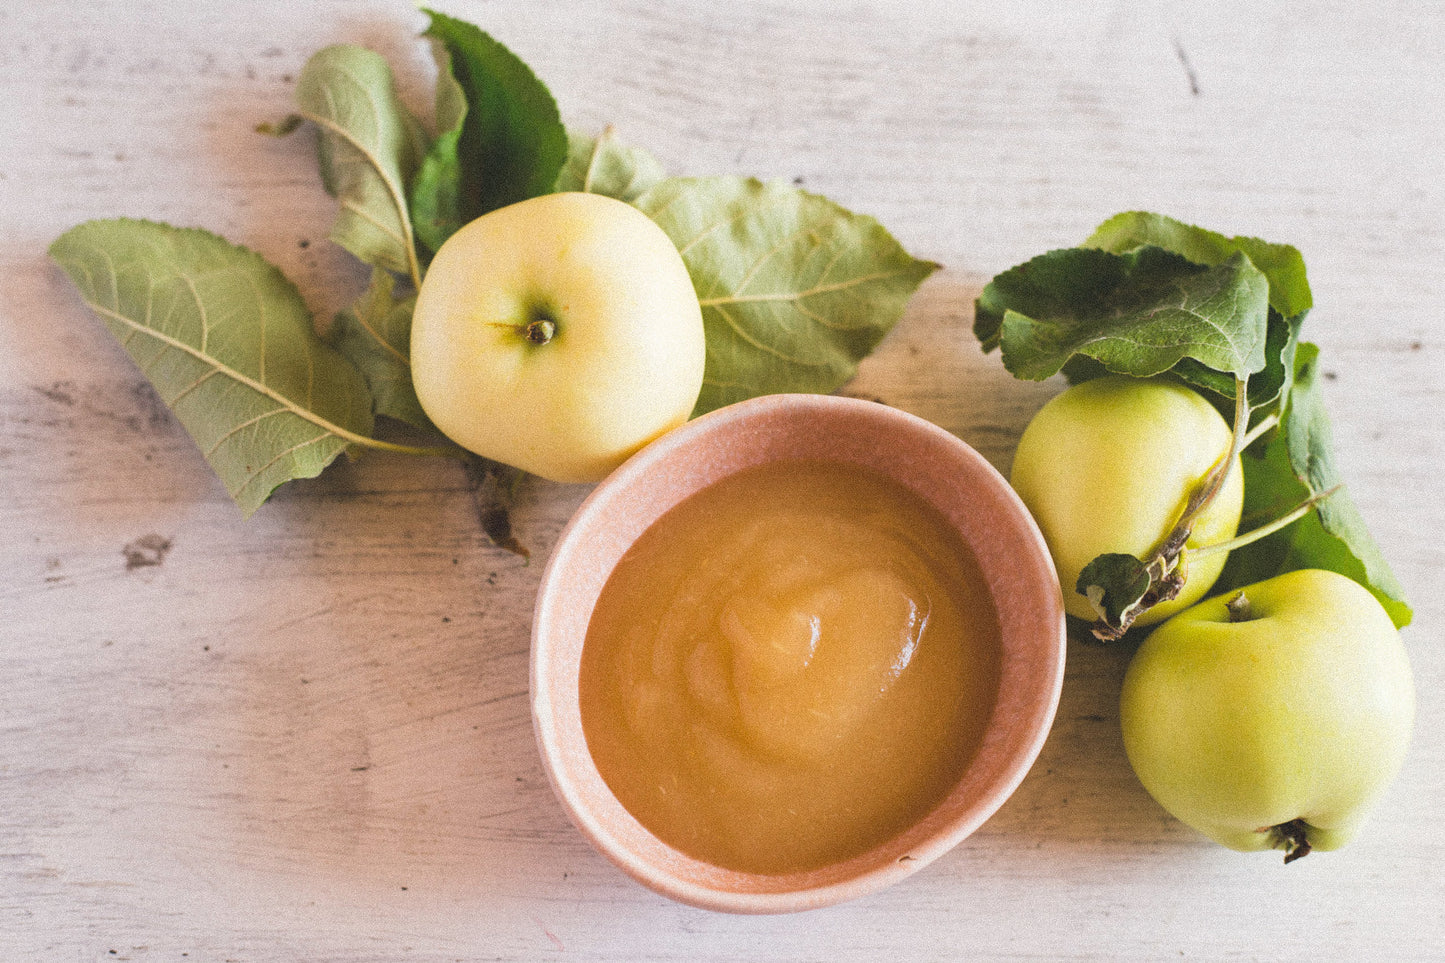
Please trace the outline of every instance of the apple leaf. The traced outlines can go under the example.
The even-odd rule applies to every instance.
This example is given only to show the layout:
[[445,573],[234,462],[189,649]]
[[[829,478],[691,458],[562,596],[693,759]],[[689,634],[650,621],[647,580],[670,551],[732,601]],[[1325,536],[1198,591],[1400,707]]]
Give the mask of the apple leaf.
[[467,110],[466,94],[452,72],[450,51],[440,40],[434,39],[431,44],[438,73],[435,96],[435,120],[438,133],[417,172],[410,199],[410,215],[415,233],[427,252],[435,253],[444,241],[465,222],[461,195],[463,178],[459,146]]
[[[1157,214],[1135,211],[1118,214],[1105,221],[1082,246],[1122,254],[1148,244],[1164,248],[1194,263],[1209,266],[1218,265],[1237,253],[1244,253],[1268,280],[1270,309],[1267,321],[1266,368],[1250,376],[1248,387],[1249,406],[1261,416],[1287,391],[1293,368],[1294,348],[1304,319],[1313,303],[1303,257],[1295,247],[1242,236],[1230,237]],[[1194,387],[1207,390],[1219,398],[1222,413],[1230,417],[1235,383],[1232,374],[1216,371],[1188,357],[1173,368],[1172,373]],[[1064,373],[1074,382],[1082,379],[1078,365],[1072,371],[1067,364]]]
[[[1247,382],[1247,397],[1254,421],[1262,420],[1278,407],[1278,402],[1288,391],[1293,372],[1294,356],[1304,314],[1285,319],[1271,308],[1267,327],[1265,351],[1266,363],[1264,369],[1251,375]],[[1192,358],[1184,358],[1167,373],[1194,388],[1204,391],[1206,399],[1211,400],[1227,421],[1233,418],[1234,375],[1210,369]],[[1060,369],[1071,385],[1112,373],[1103,364],[1083,354],[1076,354]]]
[[[1245,586],[1288,571],[1304,568],[1324,568],[1346,575],[1368,588],[1382,604],[1398,628],[1410,623],[1412,615],[1401,586],[1376,545],[1347,490],[1340,487],[1299,520],[1262,540],[1232,551],[1214,592]],[[1245,474],[1245,501],[1242,531],[1281,516],[1310,495],[1333,490],[1342,483],[1332,457],[1332,435],[1318,380],[1318,347],[1301,342],[1296,355],[1294,375],[1279,429],[1272,438],[1250,447],[1241,459]]]
[[1269,285],[1269,305],[1285,319],[1300,315],[1313,305],[1302,254],[1293,246],[1268,242],[1256,238],[1237,236],[1232,238],[1161,215],[1147,212],[1133,211],[1115,215],[1104,222],[1081,246],[1121,254],[1146,246],[1156,246],[1177,254],[1196,264],[1213,267],[1242,252],[1265,275]]
[[[1245,531],[1309,508],[1301,519],[1232,553],[1215,591],[1228,590],[1298,568],[1326,568],[1347,575],[1372,590],[1399,626],[1412,618],[1401,589],[1336,475],[1329,426],[1316,380],[1318,348],[1299,341],[1300,328],[1313,303],[1302,256],[1296,248],[1247,237],[1229,237],[1148,212],[1126,212],[1106,220],[1080,248],[1051,251],[995,277],[977,300],[975,332],[987,351],[1000,346],[1006,368],[1020,378],[1043,379],[1061,370],[1072,383],[1112,373],[1146,377],[1165,373],[1212,394],[1228,419],[1233,415],[1237,378],[1247,378],[1247,402],[1256,425],[1278,416],[1279,428],[1245,452]],[[1079,583],[1108,617],[1149,601],[1139,590],[1141,561],[1103,555],[1082,574]]]
[[832,393],[855,373],[857,366],[899,319],[912,293],[938,265],[911,257],[875,219],[850,212],[823,197],[777,182],[727,176],[706,178],[671,178],[657,183],[636,204],[663,227],[680,250],[698,294],[706,326],[707,357],[703,389],[694,413],[698,414],[757,395],[784,392]]
[[69,230],[52,244],[49,252],[76,284],[84,299],[150,379],[162,399],[190,434],[239,507],[249,517],[282,482],[316,476],[351,443],[366,442],[372,429],[371,399],[360,371],[314,334],[311,316],[294,285],[256,253],[205,231],[136,220],[90,221]]
[[1086,356],[1113,373],[1144,377],[1159,375],[1188,358],[1219,372],[1245,377],[1266,367],[1268,281],[1246,256],[1237,252],[1215,266],[1202,266],[1157,246],[1147,245],[1119,254],[1088,247],[1050,251],[993,278],[976,302],[975,332],[987,351],[999,346],[1006,368],[1018,378],[1041,381],[1059,372],[1074,356]]
[[1150,603],[1145,600],[1154,584],[1154,579],[1145,563],[1135,556],[1121,553],[1109,553],[1095,557],[1081,571],[1075,586],[1076,591],[1087,598],[1103,620],[1111,626],[1128,626]]
[[424,34],[435,41],[439,71],[437,111],[440,134],[423,162],[411,194],[411,217],[422,240],[433,252],[462,225],[491,210],[552,191],[568,154],[568,141],[553,96],[523,61],[478,26],[426,9],[431,22]]
[[[1302,324],[1305,317],[1304,312],[1286,319],[1272,308],[1268,312],[1264,368],[1251,374],[1247,380],[1246,399],[1256,421],[1277,408],[1282,397],[1287,394],[1292,379],[1295,353]],[[1191,386],[1212,393],[1216,405],[1227,420],[1232,419],[1235,384],[1234,375],[1216,371],[1187,357],[1171,370],[1172,374]]]
[[650,188],[664,179],[666,175],[662,165],[650,154],[642,149],[617,143],[610,125],[596,138],[568,130],[569,154],[555,186],[557,192],[579,191],[602,194],[632,204]]
[[397,280],[389,271],[374,269],[370,283],[360,298],[350,307],[338,313],[325,339],[343,353],[364,375],[375,403],[375,412],[423,429],[432,427],[417,398],[411,377],[410,354],[410,330],[417,296],[413,293],[397,298]]
[[417,121],[397,98],[391,68],[379,54],[344,43],[324,48],[309,59],[298,80],[296,95],[301,117],[318,125],[318,159],[323,185],[341,204],[330,238],[367,264],[406,274],[419,285],[420,273],[406,198],[408,187],[426,148],[426,137]]

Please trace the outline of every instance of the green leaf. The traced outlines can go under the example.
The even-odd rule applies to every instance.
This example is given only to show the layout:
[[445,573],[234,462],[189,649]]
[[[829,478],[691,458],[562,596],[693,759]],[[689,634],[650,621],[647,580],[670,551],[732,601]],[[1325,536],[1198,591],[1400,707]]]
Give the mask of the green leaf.
[[[1400,628],[1413,618],[1401,586],[1378,549],[1348,491],[1340,488],[1297,522],[1257,542],[1234,550],[1214,591],[1218,593],[1301,568],[1324,568],[1346,575],[1371,590]],[[1246,481],[1243,532],[1282,515],[1313,493],[1329,491],[1342,483],[1332,457],[1332,435],[1318,380],[1317,346],[1301,342],[1296,353],[1293,382],[1279,429],[1269,441],[1251,447],[1242,458]]]
[[361,374],[342,356],[315,336],[310,315],[295,286],[258,254],[205,231],[134,220],[91,221],[71,229],[51,244],[50,254],[72,278],[88,304],[124,346],[195,441],[242,511],[250,516],[280,484],[293,478],[315,477],[351,443],[365,442],[372,429],[371,401]]
[[[1271,308],[1265,349],[1266,367],[1252,375],[1248,381],[1247,396],[1251,410],[1262,416],[1271,406],[1278,406],[1291,390],[1297,349],[1301,328],[1307,312],[1302,312],[1291,317],[1283,317]],[[1227,392],[1217,392],[1232,402],[1233,392],[1232,386]]]
[[[1295,247],[1243,236],[1230,237],[1157,214],[1135,211],[1118,214],[1105,221],[1082,246],[1122,254],[1146,245],[1160,246],[1197,264],[1215,266],[1242,252],[1268,279],[1270,309],[1268,321],[1265,368],[1249,377],[1249,407],[1261,415],[1289,390],[1295,345],[1305,316],[1313,303],[1302,254]],[[1232,410],[1234,383],[1233,375],[1215,371],[1187,358],[1171,372],[1190,385],[1218,395],[1221,409],[1227,418]]]
[[1256,238],[1240,236],[1230,237],[1153,213],[1134,211],[1118,214],[1105,221],[1082,246],[1122,254],[1143,246],[1158,246],[1203,266],[1215,266],[1240,253],[1244,253],[1269,281],[1269,305],[1285,319],[1303,315],[1313,304],[1302,255],[1294,246],[1266,242]]
[[425,34],[435,41],[439,71],[437,114],[440,134],[423,163],[412,192],[411,215],[420,239],[433,251],[464,224],[489,211],[552,191],[568,152],[568,142],[553,96],[525,63],[475,25],[426,9],[431,21]]
[[1060,249],[1039,256],[993,278],[976,303],[975,332],[987,350],[1000,346],[1005,367],[1018,378],[1041,381],[1059,372],[1074,356],[1086,355],[1113,373],[1144,377],[1161,374],[1188,357],[1213,370],[1246,376],[1265,367],[1269,285],[1263,274],[1240,252],[1213,267],[1202,266],[1156,246],[1144,246],[1120,255],[1091,248]]
[[466,95],[452,73],[450,52],[441,41],[434,39],[432,45],[438,71],[435,112],[438,134],[421,164],[413,184],[410,205],[410,216],[418,239],[432,253],[465,222],[462,206],[463,172],[458,148],[467,109]]
[[1082,569],[1075,586],[1077,592],[1087,597],[1092,605],[1109,626],[1127,626],[1132,623],[1136,615],[1146,607],[1145,599],[1153,585],[1154,579],[1144,562],[1131,555],[1120,553],[1109,553],[1097,556]]
[[[1248,377],[1247,394],[1254,421],[1261,420],[1277,407],[1276,403],[1287,393],[1292,376],[1295,351],[1304,314],[1287,319],[1270,309],[1265,348],[1266,367]],[[1233,418],[1234,375],[1213,370],[1190,358],[1184,358],[1169,371],[1169,375],[1197,389],[1203,389],[1205,397],[1213,402],[1227,421]],[[1065,364],[1061,371],[1072,385],[1112,373],[1103,364],[1082,354],[1075,354]]]
[[639,148],[618,144],[613,135],[613,130],[609,125],[597,138],[569,131],[569,155],[555,186],[557,192],[578,191],[602,194],[632,204],[650,188],[664,179],[666,175],[662,165],[649,153]]
[[340,201],[340,210],[331,232],[331,239],[368,264],[406,274],[419,286],[420,272],[406,199],[408,188],[426,145],[418,123],[397,98],[391,69],[381,55],[352,45],[333,45],[313,54],[301,73],[295,93],[302,117],[319,126],[318,159],[324,187]]
[[395,277],[384,269],[374,269],[369,286],[355,304],[338,314],[326,338],[364,374],[374,400],[376,412],[425,430],[432,427],[416,396],[411,377],[410,352],[410,331],[416,300],[415,293],[397,298]]
[[786,185],[736,177],[664,179],[641,197],[637,205],[663,227],[678,247],[689,270],[703,310],[707,342],[705,380],[695,415],[760,394],[787,392],[833,392],[854,374],[858,364],[896,323],[915,289],[938,265],[911,257],[875,219],[850,212],[825,198]]

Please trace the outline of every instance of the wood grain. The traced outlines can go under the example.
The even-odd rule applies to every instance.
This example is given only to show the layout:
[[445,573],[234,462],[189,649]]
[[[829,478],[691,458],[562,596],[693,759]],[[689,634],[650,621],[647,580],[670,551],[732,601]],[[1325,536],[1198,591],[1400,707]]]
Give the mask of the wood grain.
[[210,3],[37,0],[0,9],[0,531],[0,960],[424,961],[481,960],[870,960],[1445,959],[1439,799],[1445,794],[1443,503],[1445,440],[1441,265],[1445,263],[1445,135],[1440,88],[1445,7],[1401,2],[1048,3],[559,3],[445,2],[513,47],[551,87],[571,125],[612,124],[679,174],[746,173],[791,179],[884,221],[913,253],[945,264],[848,389],[934,419],[1006,470],[1021,427],[1059,384],[1018,384],[972,341],[972,300],[992,274],[1048,248],[1074,244],[1111,212],[1140,207],[1301,247],[1317,298],[1305,335],[1321,344],[1339,457],[1352,492],[1417,608],[1407,635],[1420,690],[1419,730],[1405,771],[1357,843],[1292,865],[1217,849],[1166,816],[1138,786],[1121,751],[1115,698],[1127,653],[1077,645],[1050,743],[1018,793],[977,835],[912,880],[869,899],[801,916],[739,919],[680,907],[635,886],[596,855],[562,817],[537,763],[526,698],[530,609],[545,554],[587,489],[538,483],[525,489],[516,519],[533,564],[488,546],[461,470],[445,463],[374,455],[289,486],[245,523],[188,438],[43,252],[54,236],[86,218],[131,215],[204,226],[258,249],[296,280],[318,316],[333,313],[363,287],[366,274],[325,240],[334,203],[319,189],[309,133],[273,140],[252,129],[289,111],[293,80],[309,54],[332,41],[366,43],[394,60],[406,100],[426,113],[433,72],[410,4],[309,0]]

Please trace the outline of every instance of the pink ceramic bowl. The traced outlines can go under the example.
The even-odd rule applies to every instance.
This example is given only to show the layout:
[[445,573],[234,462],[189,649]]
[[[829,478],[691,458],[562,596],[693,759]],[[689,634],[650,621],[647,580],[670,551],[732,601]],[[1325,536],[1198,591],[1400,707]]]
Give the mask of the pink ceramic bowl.
[[[1031,767],[1048,733],[1059,700],[1065,653],[1063,609],[1055,573],[1043,539],[1027,511],[1002,476],[966,443],[925,420],[878,403],[837,396],[772,394],[701,416],[642,450],[595,489],[560,536],[543,576],[533,621],[531,691],[534,725],[544,767],[568,816],[597,849],[641,883],[678,901],[710,909],[746,913],[781,913],[824,906],[876,891],[917,871],[967,837],[1001,806]],[[903,833],[853,859],[808,872],[772,876],[737,872],[693,859],[656,838],[619,803],[600,775],[589,753],[581,719],[578,681],[584,639],[595,602],[619,558],[649,525],[684,498],[732,473],[759,463],[790,458],[825,459],[866,466],[913,490],[938,509],[972,547],[990,587],[1001,623],[1002,661],[998,696],[979,752],[943,801]]]

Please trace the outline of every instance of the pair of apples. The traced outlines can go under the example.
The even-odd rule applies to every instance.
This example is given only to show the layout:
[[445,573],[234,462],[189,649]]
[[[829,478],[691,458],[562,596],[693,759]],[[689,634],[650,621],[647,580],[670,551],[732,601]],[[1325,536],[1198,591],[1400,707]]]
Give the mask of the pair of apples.
[[[1287,862],[1314,849],[1333,850],[1349,841],[1402,764],[1414,722],[1414,690],[1405,649],[1388,614],[1369,591],[1344,575],[1317,569],[1298,570],[1198,603],[1220,575],[1226,556],[1222,551],[1190,565],[1181,595],[1144,612],[1135,625],[1160,624],[1139,647],[1125,675],[1119,714],[1127,755],[1142,784],[1167,811],[1225,846],[1240,850],[1285,849]],[[1168,382],[1111,377],[1082,382],[1048,402],[1030,423],[1016,452],[1011,481],[1038,521],[1055,560],[1068,613],[1093,621],[1095,613],[1075,588],[1081,569],[1097,555],[1116,552],[1143,557],[1155,548],[1177,521],[1192,488],[1230,448],[1231,431],[1214,408],[1186,386]],[[1196,523],[1185,550],[1230,540],[1240,521],[1244,483],[1237,459],[1223,488]]]

